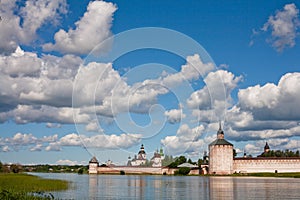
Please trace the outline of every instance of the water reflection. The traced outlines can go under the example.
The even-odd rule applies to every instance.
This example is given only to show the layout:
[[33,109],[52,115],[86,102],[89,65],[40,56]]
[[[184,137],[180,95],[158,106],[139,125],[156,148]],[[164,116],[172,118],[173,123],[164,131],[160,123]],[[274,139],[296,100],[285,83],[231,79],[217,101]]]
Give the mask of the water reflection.
[[209,182],[210,199],[234,199],[234,191],[233,193],[234,185],[233,181],[234,182],[232,177],[210,177]]
[[300,179],[286,178],[264,178],[242,177],[214,177],[192,176],[149,176],[127,175],[123,176],[119,175],[88,175],[66,174],[35,174],[43,177],[61,179],[72,181],[72,186],[69,190],[61,192],[53,192],[56,198],[61,199],[300,199]]
[[96,198],[98,195],[98,176],[96,175],[89,175],[89,193],[88,193],[89,195],[89,199],[96,199]]

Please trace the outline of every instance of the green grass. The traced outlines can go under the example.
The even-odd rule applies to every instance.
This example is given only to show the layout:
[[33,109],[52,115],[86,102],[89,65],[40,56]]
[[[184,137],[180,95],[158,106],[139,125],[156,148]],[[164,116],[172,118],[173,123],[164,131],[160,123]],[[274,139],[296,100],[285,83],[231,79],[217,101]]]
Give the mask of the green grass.
[[68,181],[49,179],[43,179],[36,176],[25,174],[0,174],[0,199],[53,199],[52,193],[46,193],[51,191],[66,190],[68,187]]
[[283,177],[296,178],[300,178],[300,173],[298,172],[293,172],[289,173],[255,173],[239,174],[233,174],[233,176],[247,176],[264,177]]

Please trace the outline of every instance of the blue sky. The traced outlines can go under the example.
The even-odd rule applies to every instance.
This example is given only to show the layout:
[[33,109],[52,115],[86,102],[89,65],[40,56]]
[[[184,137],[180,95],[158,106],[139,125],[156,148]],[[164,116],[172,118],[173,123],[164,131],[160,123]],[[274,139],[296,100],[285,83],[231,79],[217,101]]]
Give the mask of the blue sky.
[[300,4],[296,1],[177,1],[94,1],[42,0],[14,1],[0,0],[0,125],[1,129],[0,142],[0,160],[7,163],[16,162],[27,164],[43,163],[58,164],[86,164],[93,154],[102,162],[109,159],[118,164],[126,163],[127,157],[135,155],[143,142],[149,159],[157,148],[163,147],[167,154],[176,155],[183,154],[195,160],[202,156],[208,144],[215,139],[220,120],[225,132],[225,137],[233,143],[238,151],[257,156],[263,149],[264,143],[268,141],[272,149],[284,149],[299,150],[300,120],[300,96],[298,92],[300,87],[299,32],[300,21],[299,14]]

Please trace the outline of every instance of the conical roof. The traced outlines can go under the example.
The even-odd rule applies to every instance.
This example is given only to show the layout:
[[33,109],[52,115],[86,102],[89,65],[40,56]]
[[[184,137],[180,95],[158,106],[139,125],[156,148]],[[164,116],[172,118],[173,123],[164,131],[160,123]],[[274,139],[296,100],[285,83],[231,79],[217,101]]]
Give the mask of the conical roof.
[[90,159],[89,163],[98,163],[98,161],[94,155],[91,160]]

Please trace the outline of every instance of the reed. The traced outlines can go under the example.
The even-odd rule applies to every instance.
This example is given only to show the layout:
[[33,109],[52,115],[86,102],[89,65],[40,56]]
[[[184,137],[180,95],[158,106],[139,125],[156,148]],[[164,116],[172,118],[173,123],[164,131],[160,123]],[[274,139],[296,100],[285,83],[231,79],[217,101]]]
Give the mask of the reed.
[[36,176],[25,174],[12,174],[0,174],[0,199],[54,199],[53,195],[47,192],[53,191],[64,190],[68,188],[68,181],[49,179],[43,179]]

